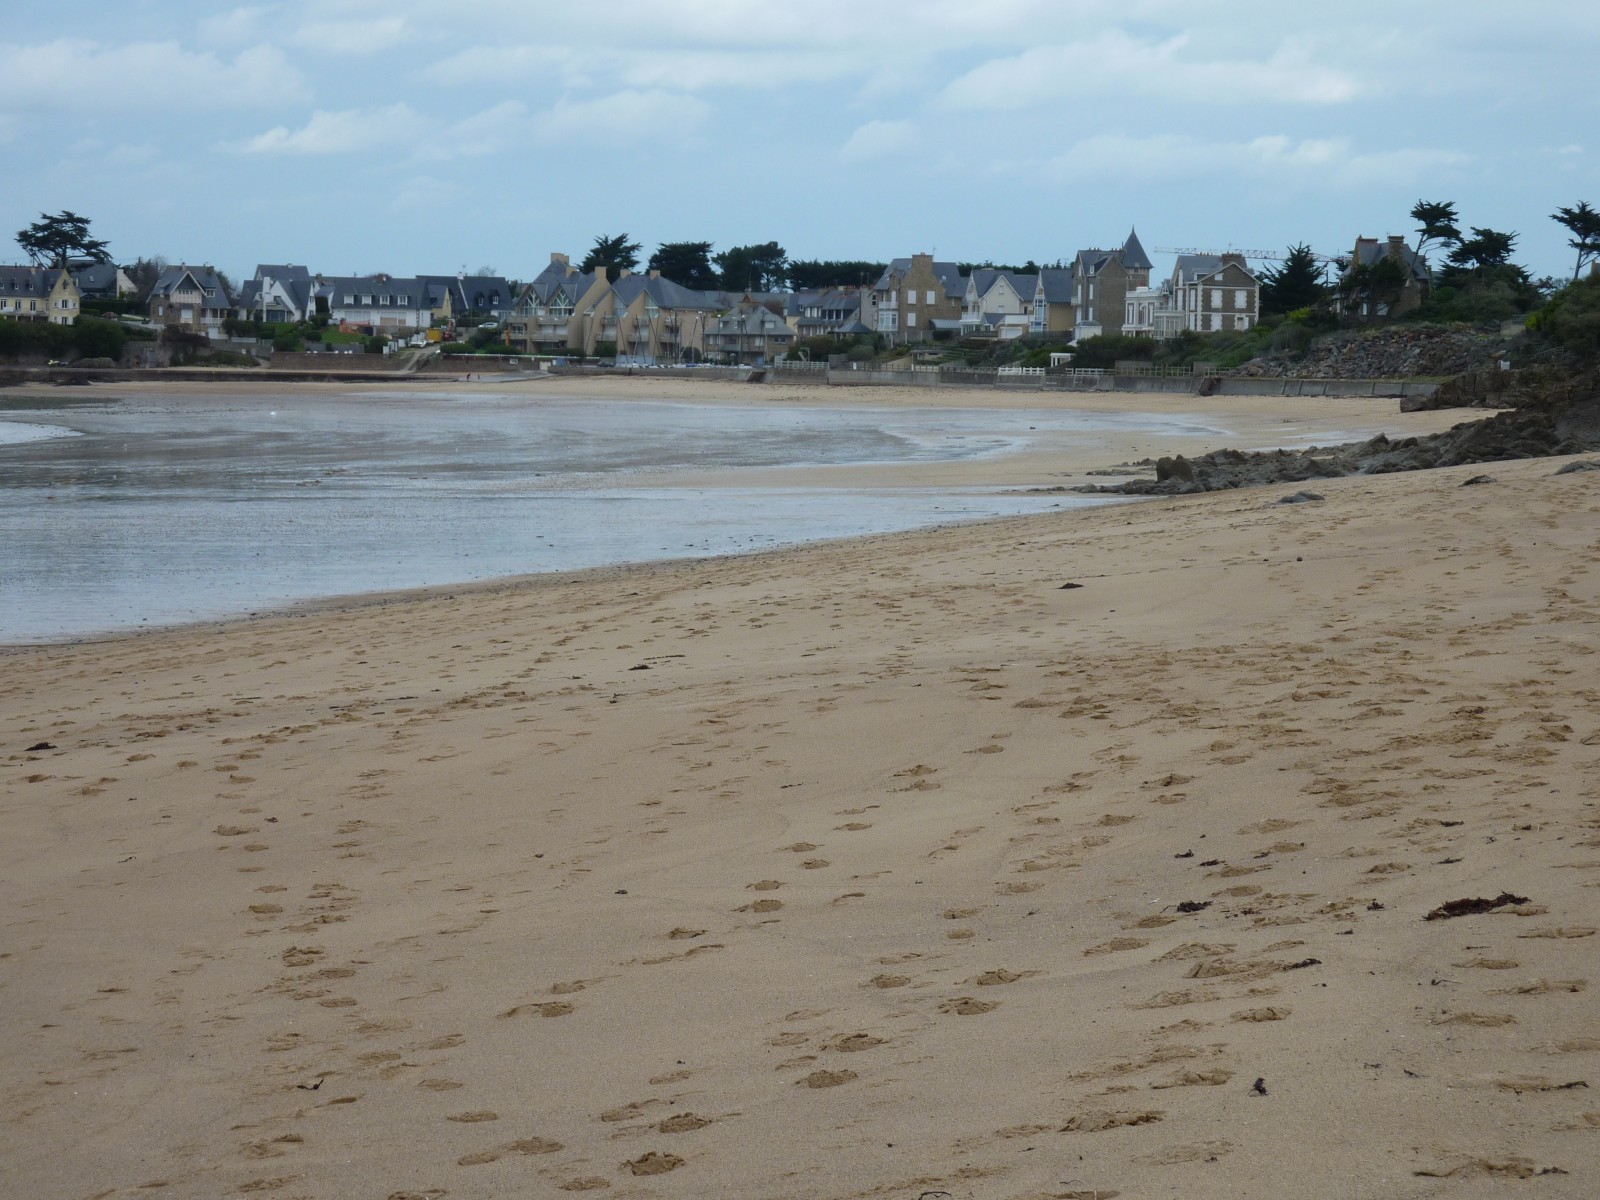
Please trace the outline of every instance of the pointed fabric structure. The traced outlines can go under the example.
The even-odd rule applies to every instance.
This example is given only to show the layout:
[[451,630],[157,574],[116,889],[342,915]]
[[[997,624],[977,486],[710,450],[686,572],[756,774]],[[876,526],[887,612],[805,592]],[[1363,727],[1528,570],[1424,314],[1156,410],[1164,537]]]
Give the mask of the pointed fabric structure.
[[1130,228],[1130,234],[1122,250],[1122,261],[1125,268],[1131,272],[1139,270],[1150,271],[1153,266],[1137,236],[1136,230]]

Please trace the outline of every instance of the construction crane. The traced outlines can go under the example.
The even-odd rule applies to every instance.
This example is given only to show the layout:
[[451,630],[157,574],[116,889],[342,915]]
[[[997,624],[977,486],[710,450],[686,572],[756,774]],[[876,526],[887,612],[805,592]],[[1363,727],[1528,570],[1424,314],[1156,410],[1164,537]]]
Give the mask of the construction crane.
[[[1210,248],[1184,247],[1155,247],[1156,252],[1183,255],[1204,255],[1220,257],[1224,254],[1236,254],[1248,259],[1271,261],[1283,261],[1287,255],[1280,252],[1230,248],[1226,250]],[[1336,262],[1336,257],[1313,253],[1312,257],[1317,261],[1324,263]]]

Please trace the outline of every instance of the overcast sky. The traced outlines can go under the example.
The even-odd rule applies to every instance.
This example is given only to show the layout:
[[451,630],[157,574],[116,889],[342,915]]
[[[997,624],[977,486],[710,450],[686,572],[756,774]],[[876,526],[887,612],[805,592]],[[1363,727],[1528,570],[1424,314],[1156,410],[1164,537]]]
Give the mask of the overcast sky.
[[320,272],[445,273],[487,265],[526,279],[558,249],[580,257],[598,234],[626,232],[650,250],[660,241],[781,242],[793,257],[886,259],[925,250],[947,259],[1048,260],[1119,242],[1133,225],[1162,270],[1161,246],[1279,248],[1303,240],[1325,254],[1347,251],[1355,236],[1413,232],[1407,213],[1417,199],[1456,201],[1464,224],[1518,232],[1518,258],[1537,275],[1570,273],[1572,255],[1549,213],[1583,199],[1600,207],[1600,91],[1591,80],[1600,40],[1597,0],[1518,5],[1496,0],[1185,0],[785,0],[457,0],[267,0],[239,5],[191,0],[11,2],[0,35],[0,227],[6,234],[63,207],[87,215],[121,261],[149,255],[220,265],[237,279],[261,261],[302,263]]

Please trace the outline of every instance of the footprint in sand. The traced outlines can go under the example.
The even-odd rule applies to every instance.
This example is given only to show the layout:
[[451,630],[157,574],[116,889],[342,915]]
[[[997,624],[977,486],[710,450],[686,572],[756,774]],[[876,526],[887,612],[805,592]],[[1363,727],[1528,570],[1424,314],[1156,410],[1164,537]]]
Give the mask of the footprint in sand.
[[710,1119],[698,1115],[692,1112],[684,1112],[665,1119],[657,1123],[656,1128],[659,1132],[666,1134],[690,1132],[706,1127],[713,1123]]
[[981,1015],[996,1010],[1001,1004],[997,1001],[985,1001],[970,997],[958,997],[942,1002],[939,1006],[939,1012],[956,1015]]
[[797,1081],[798,1085],[811,1089],[822,1089],[844,1085],[859,1078],[856,1072],[845,1070],[835,1071],[817,1070]]
[[655,1151],[651,1151],[638,1158],[625,1163],[624,1168],[633,1176],[651,1176],[667,1173],[683,1165],[685,1160],[673,1154]]
[[903,975],[880,974],[868,981],[870,986],[880,989],[891,989],[905,986],[911,983],[911,978]]
[[495,1121],[499,1120],[499,1115],[495,1112],[488,1110],[480,1110],[450,1115],[444,1118],[452,1122],[463,1123],[478,1123]]
[[764,913],[777,911],[783,908],[783,902],[776,899],[762,899],[737,908],[733,911],[742,912]]
[[575,1006],[567,1002],[544,1002],[519,1005],[499,1014],[500,1018],[510,1018],[526,1015],[537,1015],[541,1017],[550,1018],[567,1015],[575,1011]]
[[1084,956],[1090,956],[1130,951],[1142,948],[1150,944],[1148,939],[1120,937],[1088,948],[1082,952]]
[[863,1051],[886,1044],[886,1040],[863,1032],[859,1032],[839,1037],[824,1045],[824,1049],[841,1053],[850,1053]]
[[1075,1114],[1066,1123],[1059,1127],[1059,1132],[1074,1133],[1088,1133],[1155,1123],[1164,1119],[1166,1112],[1158,1110],[1115,1111],[1096,1110]]
[[1013,972],[1002,968],[984,972],[970,981],[978,986],[994,986],[1003,985],[1041,974],[1039,971],[1033,971]]

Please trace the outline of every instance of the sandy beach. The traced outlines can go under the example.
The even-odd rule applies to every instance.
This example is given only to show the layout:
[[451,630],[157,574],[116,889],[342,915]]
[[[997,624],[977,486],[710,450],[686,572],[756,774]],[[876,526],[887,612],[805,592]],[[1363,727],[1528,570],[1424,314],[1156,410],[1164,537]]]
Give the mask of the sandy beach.
[[[1600,1021],[1590,987],[1600,966],[1600,702],[1593,657],[1600,642],[1600,476],[1536,461],[1319,482],[1317,503],[1276,504],[1292,487],[1238,491],[838,542],[736,558],[645,565],[311,606],[287,614],[68,645],[0,650],[1,1175],[16,1196],[418,1200],[571,1194],[759,1200],[1326,1197],[1593,1197],[1600,1185]],[[1396,436],[1447,428],[1460,413],[1394,414],[1394,400],[984,395],[981,403],[1160,406],[1206,418],[1249,447],[1384,427]],[[1113,436],[1077,451],[880,470],[875,477],[1040,486],[1146,454],[1217,448]],[[760,392],[771,403],[968,404],[981,394],[791,389]],[[752,388],[676,385],[687,399],[749,403]],[[1449,901],[1479,899],[1488,911],[1426,920]],[[584,382],[591,394],[638,394],[620,380]]]

